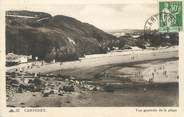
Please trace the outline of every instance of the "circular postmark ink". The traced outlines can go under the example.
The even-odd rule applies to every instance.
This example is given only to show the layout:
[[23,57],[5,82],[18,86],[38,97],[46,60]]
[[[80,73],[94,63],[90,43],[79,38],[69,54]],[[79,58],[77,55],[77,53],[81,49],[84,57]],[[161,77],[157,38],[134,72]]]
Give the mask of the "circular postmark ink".
[[[168,13],[160,12],[162,13],[155,14],[148,18],[145,23],[144,28],[144,39],[146,39],[150,37],[152,35],[160,33],[169,33],[170,31],[171,26],[174,22],[175,24],[175,18],[172,14]],[[164,29],[165,31],[160,31],[160,28],[162,28],[162,30]],[[166,19],[163,19],[164,18]]]
[[144,27],[144,33],[149,32],[154,30],[158,30],[158,26],[159,22],[158,23],[159,19],[159,14],[154,14],[156,15],[153,15],[146,20]]
[[161,13],[155,14],[148,18],[145,23],[144,28],[144,33],[154,32],[158,31],[156,32],[163,32],[161,31],[160,30],[161,27],[165,29],[165,32],[170,32],[170,29],[171,25],[175,23],[176,21],[176,20],[175,16],[170,13],[166,13],[162,12]]
[[145,32],[156,31],[160,31],[160,27],[164,28],[165,30],[165,32],[170,32],[170,29],[171,25],[175,23],[176,21],[176,20],[175,16],[170,13],[166,13],[163,12],[153,15],[146,20],[144,27],[144,32],[147,33]]

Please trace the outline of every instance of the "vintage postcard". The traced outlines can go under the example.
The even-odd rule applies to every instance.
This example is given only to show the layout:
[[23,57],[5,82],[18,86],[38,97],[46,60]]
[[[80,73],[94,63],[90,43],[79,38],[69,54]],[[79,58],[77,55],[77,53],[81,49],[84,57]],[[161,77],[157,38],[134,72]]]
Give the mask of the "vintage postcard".
[[145,117],[149,116],[158,117],[183,117],[184,101],[183,95],[184,87],[183,79],[184,56],[183,52],[184,47],[183,18],[183,0],[137,0],[133,1],[123,0],[104,0],[100,1],[78,0],[74,1],[60,0],[48,0],[42,1],[22,0],[8,1],[1,0],[0,48],[0,57],[1,98],[0,117],[27,117],[36,116],[84,117],[118,117],[122,116],[129,117]]

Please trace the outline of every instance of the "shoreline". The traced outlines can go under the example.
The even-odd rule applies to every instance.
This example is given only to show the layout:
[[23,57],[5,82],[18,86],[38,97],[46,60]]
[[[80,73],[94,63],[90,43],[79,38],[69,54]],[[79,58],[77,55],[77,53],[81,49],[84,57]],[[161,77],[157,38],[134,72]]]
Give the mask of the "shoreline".
[[[163,51],[155,50],[151,50],[151,52],[143,50],[144,51],[139,51],[137,54],[137,51],[129,52],[129,54],[128,55],[123,52],[119,52],[118,51],[119,55],[115,54],[110,54],[110,57],[109,54],[105,54],[106,56],[105,58],[105,56],[94,58],[87,58],[83,59],[80,61],[61,62],[57,62],[57,63],[50,64],[43,66],[39,66],[39,68],[35,68],[28,70],[27,71],[27,72],[34,73],[46,73],[60,70],[65,69],[69,69],[86,68],[98,66],[114,64],[129,63],[129,62],[144,61],[149,60],[162,59],[169,58],[178,57],[178,49],[176,48],[170,48],[166,49],[161,50]],[[134,57],[133,59],[131,58]]]

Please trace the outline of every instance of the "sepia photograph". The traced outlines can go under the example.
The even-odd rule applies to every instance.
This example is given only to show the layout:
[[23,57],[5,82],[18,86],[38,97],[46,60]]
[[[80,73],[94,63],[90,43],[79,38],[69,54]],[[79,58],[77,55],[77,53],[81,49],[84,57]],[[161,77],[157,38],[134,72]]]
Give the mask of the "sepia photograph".
[[22,7],[12,7],[6,10],[5,17],[5,30],[6,34],[5,40],[6,50],[6,106],[9,107],[98,107],[179,107],[179,60],[179,32],[182,31],[182,2],[161,2],[159,3],[136,3],[108,4],[50,4],[34,5]]

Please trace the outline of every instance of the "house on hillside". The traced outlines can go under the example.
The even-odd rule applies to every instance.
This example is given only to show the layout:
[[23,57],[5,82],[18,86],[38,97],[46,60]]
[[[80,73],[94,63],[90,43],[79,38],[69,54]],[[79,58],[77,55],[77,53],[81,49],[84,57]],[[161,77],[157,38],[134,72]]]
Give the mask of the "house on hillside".
[[32,55],[26,56],[28,55],[17,55],[13,53],[8,53],[6,56],[6,65],[9,66],[19,64],[29,62],[27,61],[32,59]]

